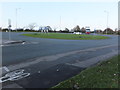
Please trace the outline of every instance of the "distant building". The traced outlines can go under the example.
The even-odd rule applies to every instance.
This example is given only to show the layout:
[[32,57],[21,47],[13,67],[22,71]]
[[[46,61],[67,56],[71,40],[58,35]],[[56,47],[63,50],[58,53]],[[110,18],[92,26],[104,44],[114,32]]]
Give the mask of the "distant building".
[[100,29],[96,29],[95,28],[94,33],[101,33],[104,32]]
[[39,31],[43,32],[47,32],[46,33],[52,30],[53,29],[49,26],[41,26],[40,28],[39,26]]

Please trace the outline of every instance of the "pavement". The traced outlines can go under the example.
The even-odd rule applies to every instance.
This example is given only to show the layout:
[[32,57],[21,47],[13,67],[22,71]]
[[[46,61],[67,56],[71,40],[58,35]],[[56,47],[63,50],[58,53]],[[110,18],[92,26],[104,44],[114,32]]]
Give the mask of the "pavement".
[[[60,82],[80,73],[83,70],[87,68],[95,65],[118,54],[118,37],[113,35],[107,35],[112,38],[105,40],[64,40],[48,39],[36,38],[21,36],[22,33],[12,33],[12,38],[14,38],[13,41],[25,41],[24,45],[20,43],[16,44],[11,44],[7,46],[2,46],[2,52],[3,56],[2,61],[3,61],[2,66],[3,66],[7,67],[10,71],[7,72],[5,69],[2,74],[4,75],[15,70],[24,69],[26,73],[30,73],[30,76],[14,81],[10,81],[3,83],[3,88],[29,88],[49,88],[53,86],[58,84]],[[7,33],[3,33],[3,40],[7,39]]]

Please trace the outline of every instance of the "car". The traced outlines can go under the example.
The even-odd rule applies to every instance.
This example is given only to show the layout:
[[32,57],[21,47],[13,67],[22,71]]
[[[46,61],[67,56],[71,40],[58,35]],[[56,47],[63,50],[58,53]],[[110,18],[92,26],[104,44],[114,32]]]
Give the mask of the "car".
[[80,32],[75,32],[72,34],[83,34]]

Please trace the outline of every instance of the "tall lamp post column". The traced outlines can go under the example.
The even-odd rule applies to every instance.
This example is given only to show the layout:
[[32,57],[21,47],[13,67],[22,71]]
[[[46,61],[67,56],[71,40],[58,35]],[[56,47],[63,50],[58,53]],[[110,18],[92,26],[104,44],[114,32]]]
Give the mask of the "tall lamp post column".
[[[108,29],[108,22],[109,12],[108,11],[104,11],[106,14],[107,12],[107,24],[106,25]],[[106,35],[107,33],[107,28],[106,30]]]
[[8,19],[8,24],[9,36],[9,42],[11,39],[11,33],[10,35],[11,29],[11,21],[12,20]]
[[120,0],[118,3],[118,30],[120,30]]
[[60,17],[60,31],[61,29],[61,15]]
[[16,33],[17,31],[17,19],[18,15],[17,17],[18,10],[21,8],[16,8]]

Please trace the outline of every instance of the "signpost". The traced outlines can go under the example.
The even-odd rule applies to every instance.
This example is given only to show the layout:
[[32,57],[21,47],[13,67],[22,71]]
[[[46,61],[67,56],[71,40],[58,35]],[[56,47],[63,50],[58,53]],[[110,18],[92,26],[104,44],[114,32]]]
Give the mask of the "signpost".
[[106,33],[107,35],[108,23],[109,12],[105,10],[104,12],[107,13],[107,26]]
[[120,30],[120,0],[118,3],[118,30]]
[[9,37],[9,42],[11,39],[11,21],[12,20],[8,19],[8,25]]

